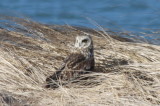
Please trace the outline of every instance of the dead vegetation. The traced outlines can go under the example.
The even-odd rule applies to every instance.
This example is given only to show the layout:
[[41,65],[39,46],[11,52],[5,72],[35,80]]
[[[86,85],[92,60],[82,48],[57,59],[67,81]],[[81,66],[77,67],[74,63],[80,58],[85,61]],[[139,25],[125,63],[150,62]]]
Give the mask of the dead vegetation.
[[[130,106],[141,105],[143,106],[160,105],[160,46],[142,43],[137,43],[127,39],[115,36],[112,38],[106,33],[102,31],[96,31],[91,29],[66,26],[49,26],[23,19],[12,17],[7,17],[1,16],[1,20],[9,20],[6,22],[1,24],[6,27],[0,29],[0,105],[5,105],[6,104],[16,106],[26,106],[30,105],[37,106],[51,106],[55,105],[60,106],[64,105],[66,106],[71,105],[75,106],[100,105],[125,105]],[[65,86],[61,86],[57,89],[44,89],[45,78],[54,72],[59,66],[64,58],[69,54],[74,41],[75,36],[82,33],[88,33],[92,34],[95,48],[95,54],[96,68],[94,72],[81,77],[82,78]]]

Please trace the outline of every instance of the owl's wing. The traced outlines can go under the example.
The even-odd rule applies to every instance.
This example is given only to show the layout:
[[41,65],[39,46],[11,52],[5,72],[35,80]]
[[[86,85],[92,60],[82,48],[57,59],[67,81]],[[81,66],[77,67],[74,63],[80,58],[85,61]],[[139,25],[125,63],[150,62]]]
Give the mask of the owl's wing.
[[46,81],[48,84],[46,87],[48,88],[52,86],[53,87],[54,85],[54,87],[56,86],[57,88],[57,84],[49,84],[54,82],[53,81],[53,80],[56,81],[60,79],[61,79],[63,83],[63,81],[68,81],[75,78],[81,74],[84,73],[86,73],[86,71],[89,71],[93,69],[94,67],[94,58],[86,59],[84,55],[82,54],[72,54],[68,56],[63,62],[62,66],[52,75],[48,77],[47,77]]
[[69,55],[66,59],[64,59],[63,63],[59,69],[52,75],[48,77],[47,78],[46,80],[47,82],[53,80],[57,80],[61,75],[62,77],[64,73],[65,74],[69,73],[69,70],[78,70],[83,67],[78,67],[78,64],[84,61],[85,61],[85,59],[84,55],[80,54],[73,54]]
[[79,53],[75,54],[72,54],[67,58],[64,60],[65,66],[67,69],[78,70],[83,69],[83,67],[78,67],[79,63],[81,63],[85,61],[86,59],[83,54],[77,54]]

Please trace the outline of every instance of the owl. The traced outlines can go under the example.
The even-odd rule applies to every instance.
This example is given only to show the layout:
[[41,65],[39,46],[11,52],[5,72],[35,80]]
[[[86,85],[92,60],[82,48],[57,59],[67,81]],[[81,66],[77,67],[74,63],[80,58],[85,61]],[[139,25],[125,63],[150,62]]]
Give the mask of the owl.
[[52,75],[46,78],[46,82],[47,82],[46,88],[55,88],[59,86],[59,85],[63,85],[70,81],[71,81],[80,76],[80,75],[88,72],[94,70],[95,61],[94,60],[94,53],[93,42],[91,36],[87,35],[80,35],[82,36],[77,36],[75,40],[74,50],[68,57],[64,59],[62,66]]

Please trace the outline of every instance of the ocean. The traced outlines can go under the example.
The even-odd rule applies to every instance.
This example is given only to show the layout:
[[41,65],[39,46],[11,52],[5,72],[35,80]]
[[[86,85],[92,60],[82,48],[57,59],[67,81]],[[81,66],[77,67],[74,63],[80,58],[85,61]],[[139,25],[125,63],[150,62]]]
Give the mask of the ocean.
[[[0,5],[0,14],[3,15],[3,14],[8,15],[20,17],[26,17],[34,21],[35,21],[46,24],[51,24],[65,25],[63,24],[78,26],[93,28],[98,28],[95,24],[95,23],[105,28],[108,28],[114,31],[130,32],[138,35],[141,36],[147,35],[146,39],[149,39],[154,41],[151,43],[160,44],[160,20],[159,22],[160,16],[160,0],[1,0]],[[156,41],[153,40],[156,39]]]

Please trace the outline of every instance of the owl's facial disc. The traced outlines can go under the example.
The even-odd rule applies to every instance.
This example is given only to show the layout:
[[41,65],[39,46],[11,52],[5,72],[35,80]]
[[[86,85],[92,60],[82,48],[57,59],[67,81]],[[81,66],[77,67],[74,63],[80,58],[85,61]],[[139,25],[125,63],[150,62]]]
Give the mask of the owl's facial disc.
[[91,44],[91,39],[87,36],[77,36],[76,38],[75,47],[79,49],[81,49],[84,48],[82,49],[88,48]]

